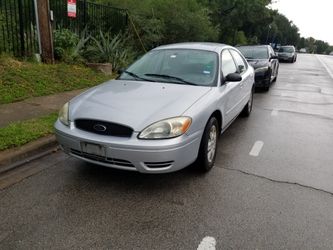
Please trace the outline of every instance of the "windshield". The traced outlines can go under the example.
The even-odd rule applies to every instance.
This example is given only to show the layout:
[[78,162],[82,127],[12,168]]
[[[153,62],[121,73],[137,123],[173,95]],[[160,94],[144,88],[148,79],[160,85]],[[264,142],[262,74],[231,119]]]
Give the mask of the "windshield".
[[205,86],[211,86],[216,85],[218,62],[218,55],[214,52],[190,49],[166,49],[162,50],[154,50],[149,52],[130,66],[118,79],[125,80],[147,80],[159,82],[164,82],[182,84],[187,84]]
[[269,58],[268,53],[268,51],[266,47],[238,47],[238,48],[244,56],[245,58],[250,59],[267,59]]
[[281,47],[279,50],[279,52],[293,53],[295,51],[293,47]]

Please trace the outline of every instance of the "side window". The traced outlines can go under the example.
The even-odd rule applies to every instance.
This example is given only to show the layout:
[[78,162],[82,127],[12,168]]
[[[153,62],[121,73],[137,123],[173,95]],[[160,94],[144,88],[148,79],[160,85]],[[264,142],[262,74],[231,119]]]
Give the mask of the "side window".
[[238,68],[238,72],[242,74],[242,73],[246,71],[247,67],[247,65],[244,60],[239,54],[238,52],[234,50],[230,50],[231,53],[235,61]]
[[237,71],[236,66],[232,57],[229,51],[228,50],[224,50],[222,53],[222,72],[224,77],[230,74],[231,73],[236,73]]

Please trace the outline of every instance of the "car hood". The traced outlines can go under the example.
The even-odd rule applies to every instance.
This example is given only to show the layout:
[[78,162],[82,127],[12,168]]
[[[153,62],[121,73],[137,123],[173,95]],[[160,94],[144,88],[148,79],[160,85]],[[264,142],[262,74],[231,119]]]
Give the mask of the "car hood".
[[129,126],[138,132],[153,123],[164,119],[181,115],[198,100],[210,91],[212,87],[196,86],[151,82],[112,80],[87,91],[79,96],[70,101],[70,120],[73,121],[79,118],[83,118],[100,120],[112,122]]
[[248,62],[254,69],[265,67],[269,66],[269,60],[267,59],[249,59]]

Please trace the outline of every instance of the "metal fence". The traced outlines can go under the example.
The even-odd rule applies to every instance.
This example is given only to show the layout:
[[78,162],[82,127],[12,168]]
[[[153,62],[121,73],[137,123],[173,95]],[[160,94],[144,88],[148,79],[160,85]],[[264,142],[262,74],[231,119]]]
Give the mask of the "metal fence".
[[[39,51],[36,23],[36,16],[34,0],[0,0],[0,54],[5,52],[17,56],[29,56]],[[127,27],[128,21],[128,17],[127,10],[89,2],[85,0],[77,0],[77,14],[76,18],[71,18],[67,16],[67,0],[49,0],[50,5],[50,9],[53,13],[53,20],[52,24],[53,28],[66,28],[78,34],[80,34],[86,27],[90,33],[95,34],[99,31],[117,33]]]
[[53,22],[53,28],[60,28],[58,29],[66,28],[78,34],[80,34],[86,27],[90,33],[95,34],[100,30],[104,32],[110,32],[117,33],[122,30],[127,26],[128,21],[128,17],[127,10],[123,9],[116,8],[104,5],[93,3],[86,0],[77,0],[76,5],[76,18],[71,18],[67,16],[67,0],[50,0],[50,8],[53,12],[54,19]]
[[37,38],[35,8],[33,0],[0,0],[0,53],[7,53],[12,54],[16,56],[28,56],[34,53],[38,50],[38,42]]

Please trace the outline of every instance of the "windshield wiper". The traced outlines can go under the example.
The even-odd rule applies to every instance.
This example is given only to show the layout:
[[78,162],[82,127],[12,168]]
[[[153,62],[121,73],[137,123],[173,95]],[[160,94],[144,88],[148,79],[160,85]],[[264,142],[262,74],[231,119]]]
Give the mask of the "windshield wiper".
[[143,74],[146,76],[153,77],[157,77],[167,79],[173,79],[185,84],[197,86],[197,84],[187,81],[179,77],[163,74]]
[[122,73],[125,73],[137,79],[139,79],[145,81],[156,82],[153,80],[149,79],[142,77],[141,77],[138,75],[132,72],[125,70],[123,70]]

